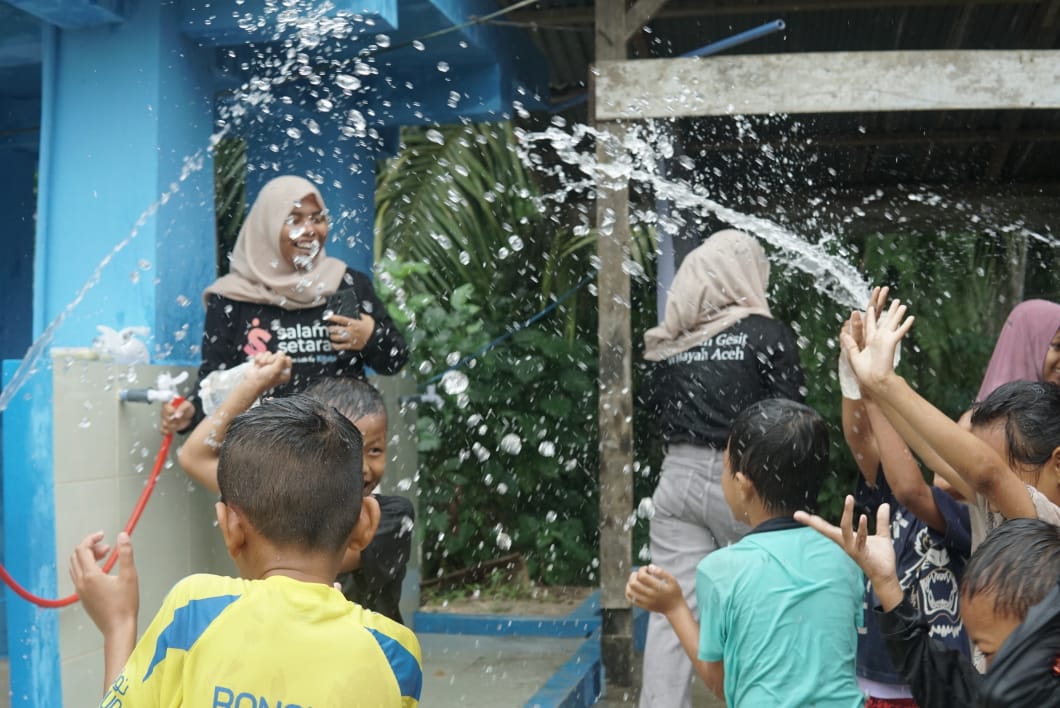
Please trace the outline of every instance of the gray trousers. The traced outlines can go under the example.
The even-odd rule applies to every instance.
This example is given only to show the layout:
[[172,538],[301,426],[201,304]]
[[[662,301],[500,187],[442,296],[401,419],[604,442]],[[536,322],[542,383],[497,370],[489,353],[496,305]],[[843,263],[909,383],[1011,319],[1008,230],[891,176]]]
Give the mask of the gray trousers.
[[[654,515],[651,520],[650,535],[652,563],[672,573],[678,580],[694,615],[698,617],[695,589],[695,567],[711,551],[737,541],[749,528],[735,521],[725,500],[721,485],[724,450],[690,445],[670,445],[663,462],[660,481],[653,495]],[[681,708],[691,706],[691,683],[694,677],[692,664],[665,617],[657,613],[650,613],[643,664],[642,686],[639,708]]]

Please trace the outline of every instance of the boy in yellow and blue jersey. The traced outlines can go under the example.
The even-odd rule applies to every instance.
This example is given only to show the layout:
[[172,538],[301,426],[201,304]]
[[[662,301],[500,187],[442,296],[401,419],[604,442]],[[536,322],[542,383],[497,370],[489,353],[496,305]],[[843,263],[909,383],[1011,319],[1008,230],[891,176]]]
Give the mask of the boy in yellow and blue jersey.
[[243,579],[203,574],[186,577],[172,589],[140,641],[136,643],[137,579],[128,535],[118,535],[119,575],[104,576],[96,561],[109,551],[99,532],[84,539],[71,557],[71,576],[87,612],[104,634],[105,692],[101,707],[207,706],[280,705],[290,708],[366,706],[417,706],[422,682],[420,647],[413,633],[402,625],[347,601],[332,584],[347,548],[362,550],[372,538],[381,513],[375,499],[363,496],[361,433],[335,410],[301,395],[266,402],[234,419],[221,450],[218,471],[221,500],[216,507],[219,529]]

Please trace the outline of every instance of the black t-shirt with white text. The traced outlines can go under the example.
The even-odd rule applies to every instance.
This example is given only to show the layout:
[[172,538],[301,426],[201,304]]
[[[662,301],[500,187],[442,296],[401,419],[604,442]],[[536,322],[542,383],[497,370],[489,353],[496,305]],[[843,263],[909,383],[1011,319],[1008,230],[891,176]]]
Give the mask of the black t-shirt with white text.
[[668,444],[682,443],[724,448],[732,421],[743,409],[755,402],[768,398],[781,398],[804,401],[804,380],[794,336],[785,323],[759,315],[749,315],[701,344],[654,364],[649,385],[648,407],[656,418],[662,438]]
[[[288,383],[273,390],[270,395],[285,395],[302,391],[321,378],[336,377],[365,378],[366,366],[383,375],[396,374],[407,361],[408,351],[405,340],[376,294],[368,276],[348,268],[339,290],[356,293],[352,300],[362,313],[370,315],[375,321],[374,330],[365,348],[358,352],[333,350],[323,316],[329,305],[293,310],[266,304],[241,302],[212,293],[207,302],[198,382],[214,371],[232,368],[263,352],[284,352],[292,358],[292,377]],[[196,399],[197,419],[201,418],[201,405]]]

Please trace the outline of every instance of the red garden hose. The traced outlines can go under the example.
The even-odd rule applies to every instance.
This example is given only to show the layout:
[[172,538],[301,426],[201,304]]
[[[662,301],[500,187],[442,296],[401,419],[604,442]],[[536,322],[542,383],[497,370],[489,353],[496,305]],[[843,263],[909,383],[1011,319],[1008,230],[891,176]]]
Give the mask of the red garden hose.
[[[157,482],[169,453],[173,435],[169,432],[163,438],[150,476],[123,530],[131,535],[139,520]],[[79,598],[76,594],[57,599],[43,598],[34,594],[19,584],[8,572],[4,566],[0,563],[0,579],[22,598],[38,606],[45,608],[59,608],[68,606],[77,602]],[[103,566],[103,573],[109,573],[117,561],[118,550],[115,546]],[[173,406],[177,408],[184,399],[178,396],[172,399]]]

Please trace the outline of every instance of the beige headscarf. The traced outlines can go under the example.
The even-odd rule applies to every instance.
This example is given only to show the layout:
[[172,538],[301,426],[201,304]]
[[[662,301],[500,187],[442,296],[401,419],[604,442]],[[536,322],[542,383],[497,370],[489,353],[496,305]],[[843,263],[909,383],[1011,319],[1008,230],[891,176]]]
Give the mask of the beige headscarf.
[[281,257],[279,239],[284,223],[297,202],[312,194],[324,208],[324,201],[317,188],[308,180],[295,176],[281,176],[271,180],[261,189],[239,233],[232,255],[229,274],[218,279],[203,292],[204,301],[212,292],[237,301],[275,305],[290,310],[303,309],[320,305],[339,288],[347,266],[339,259],[327,257],[323,245],[311,271],[299,271]]
[[769,273],[769,262],[762,246],[751,236],[743,232],[729,229],[714,233],[685,257],[673,281],[669,294],[664,322],[645,333],[645,360],[660,361],[698,345],[752,313],[772,317],[766,297]]

